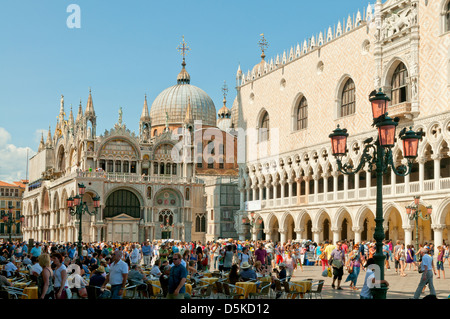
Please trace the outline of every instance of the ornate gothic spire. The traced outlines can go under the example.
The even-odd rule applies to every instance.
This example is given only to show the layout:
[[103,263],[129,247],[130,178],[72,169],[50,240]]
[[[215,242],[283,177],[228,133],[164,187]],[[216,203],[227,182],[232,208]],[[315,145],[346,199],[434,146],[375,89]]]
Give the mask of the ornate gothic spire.
[[48,134],[46,142],[46,147],[51,148],[52,144],[51,128],[49,125],[49,127]]
[[143,121],[149,121],[150,119],[150,117],[148,107],[146,94],[145,97],[144,104],[140,120]]
[[72,127],[74,126],[74,118],[72,109],[72,105],[71,104],[69,119],[69,126]]
[[76,122],[80,122],[83,116],[82,103],[81,98],[80,101],[77,117],[76,120]]
[[93,103],[91,92],[91,89],[89,89],[89,95],[87,104],[85,114],[86,116],[90,115],[94,115],[95,117],[95,113]]
[[40,143],[38,148],[38,152],[42,151],[45,147],[43,135],[43,133],[41,133],[41,138]]

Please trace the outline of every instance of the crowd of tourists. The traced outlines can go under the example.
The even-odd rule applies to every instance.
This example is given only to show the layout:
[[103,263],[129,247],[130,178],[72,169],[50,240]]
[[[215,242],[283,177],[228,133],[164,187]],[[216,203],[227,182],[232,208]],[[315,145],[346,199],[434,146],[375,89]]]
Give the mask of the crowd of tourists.
[[[303,271],[304,266],[322,266],[322,276],[332,278],[331,288],[342,290],[344,275],[350,289],[357,290],[358,277],[362,271],[366,273],[360,293],[362,299],[372,299],[370,289],[377,284],[389,285],[386,281],[376,282],[373,267],[376,248],[374,242],[355,243],[351,241],[345,241],[317,243],[310,241],[289,241],[285,243],[266,241],[242,241],[229,239],[206,243],[196,242],[185,242],[169,240],[147,241],[143,243],[123,243],[113,242],[83,243],[80,256],[77,243],[59,243],[37,242],[30,248],[26,242],[5,242],[0,244],[0,263],[2,267],[0,278],[0,290],[3,285],[11,285],[8,277],[21,276],[20,270],[26,269],[30,277],[39,286],[38,299],[69,299],[76,292],[78,298],[87,298],[89,286],[99,289],[98,298],[121,299],[128,283],[135,284],[145,297],[151,294],[152,285],[148,283],[150,278],[159,280],[164,298],[190,298],[185,288],[186,278],[200,276],[204,273],[213,271],[227,273],[229,283],[234,284],[239,281],[254,280],[260,277],[268,276],[272,278],[272,289],[276,280],[290,279],[296,270]],[[445,278],[444,263],[449,263],[449,249],[447,245],[436,247],[426,243],[416,251],[413,246],[406,246],[399,241],[386,240],[383,244],[383,251],[386,269],[393,267],[399,276],[406,276],[405,269],[414,270],[420,267],[424,271],[414,297],[418,298],[427,285],[434,296],[433,276],[438,272],[438,278]],[[433,261],[436,248],[437,257],[436,268]]]

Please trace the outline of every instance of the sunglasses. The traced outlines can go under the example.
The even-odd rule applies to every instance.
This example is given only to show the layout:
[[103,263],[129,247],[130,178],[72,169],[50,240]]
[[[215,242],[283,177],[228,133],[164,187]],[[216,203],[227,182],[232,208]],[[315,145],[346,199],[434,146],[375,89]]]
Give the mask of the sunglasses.
[[180,258],[173,258],[173,260],[178,260]]

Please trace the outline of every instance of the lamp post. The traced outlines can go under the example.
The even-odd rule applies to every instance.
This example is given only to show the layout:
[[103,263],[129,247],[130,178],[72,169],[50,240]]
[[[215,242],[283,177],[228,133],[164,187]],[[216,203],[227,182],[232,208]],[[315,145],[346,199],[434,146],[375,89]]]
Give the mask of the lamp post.
[[15,224],[22,224],[24,221],[25,217],[21,214],[18,220],[15,220],[14,216],[13,215],[13,206],[8,206],[8,212],[6,212],[2,210],[1,213],[1,217],[6,227],[8,228],[9,242],[12,242],[12,225]]
[[100,203],[100,197],[96,195],[93,199],[94,207],[94,211],[90,212],[86,202],[82,202],[82,198],[85,193],[86,187],[82,184],[78,184],[78,190],[79,194],[72,198],[73,197],[67,198],[67,205],[69,209],[69,214],[73,216],[78,216],[79,220],[78,245],[77,243],[78,252],[78,256],[81,257],[82,255],[82,214],[86,213],[92,216],[97,214]]
[[419,218],[425,221],[430,220],[431,218],[432,210],[432,206],[428,206],[426,207],[427,211],[426,215],[423,215],[419,208],[420,200],[420,196],[415,196],[414,199],[414,204],[406,207],[407,217],[408,215],[409,220],[414,221],[415,221],[415,251],[418,252],[419,246],[418,226],[418,222]]
[[[407,164],[402,164],[396,168],[393,161],[392,149],[395,145],[396,141],[396,130],[399,120],[398,118],[391,119],[387,113],[387,104],[390,99],[381,91],[370,94],[369,99],[371,103],[373,116],[373,122],[372,126],[376,126],[378,131],[378,136],[376,140],[369,138],[364,141],[365,146],[359,164],[356,168],[348,163],[342,165],[342,158],[346,156],[348,152],[347,145],[347,139],[349,135],[346,129],[342,129],[338,126],[329,137],[331,138],[332,152],[336,159],[338,171],[346,175],[353,175],[357,173],[367,165],[370,172],[375,171],[377,184],[376,207],[376,225],[374,237],[376,241],[376,252],[374,256],[375,262],[378,265],[380,273],[379,279],[384,281],[384,261],[385,257],[382,250],[384,236],[383,221],[383,176],[390,168],[397,176],[406,176],[411,173],[413,160],[417,157],[418,143],[425,134],[422,132],[415,132],[410,129],[409,131],[405,128],[400,132],[399,136],[403,143],[403,154],[405,159],[407,159]],[[375,299],[386,299],[387,287],[383,285],[372,290],[373,295]]]

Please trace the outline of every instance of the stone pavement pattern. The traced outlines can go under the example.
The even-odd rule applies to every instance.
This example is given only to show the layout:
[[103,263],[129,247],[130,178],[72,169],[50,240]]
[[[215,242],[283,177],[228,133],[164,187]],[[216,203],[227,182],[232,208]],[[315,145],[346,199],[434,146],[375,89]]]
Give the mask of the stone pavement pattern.
[[[298,268],[294,273],[293,280],[298,280],[312,278],[315,280],[325,279],[325,283],[322,292],[322,299],[359,299],[360,290],[363,286],[363,281],[365,277],[365,272],[361,269],[356,286],[359,290],[355,291],[349,288],[349,282],[345,283],[345,280],[348,274],[345,270],[341,284],[342,290],[336,290],[331,287],[332,282],[332,278],[321,276],[322,270],[322,266],[303,266],[303,272]],[[385,278],[389,283],[389,289],[387,293],[387,299],[407,299],[412,298],[419,283],[421,275],[417,271],[407,270],[404,272],[408,275],[405,277],[395,274],[395,269],[391,265],[391,269],[385,271]],[[438,299],[447,299],[450,294],[450,270],[447,263],[445,265],[446,279],[443,279],[442,272],[441,273],[441,279],[437,279],[437,276],[434,276],[434,285]],[[424,294],[422,294],[420,298],[422,298],[429,294],[429,290],[427,286]]]

